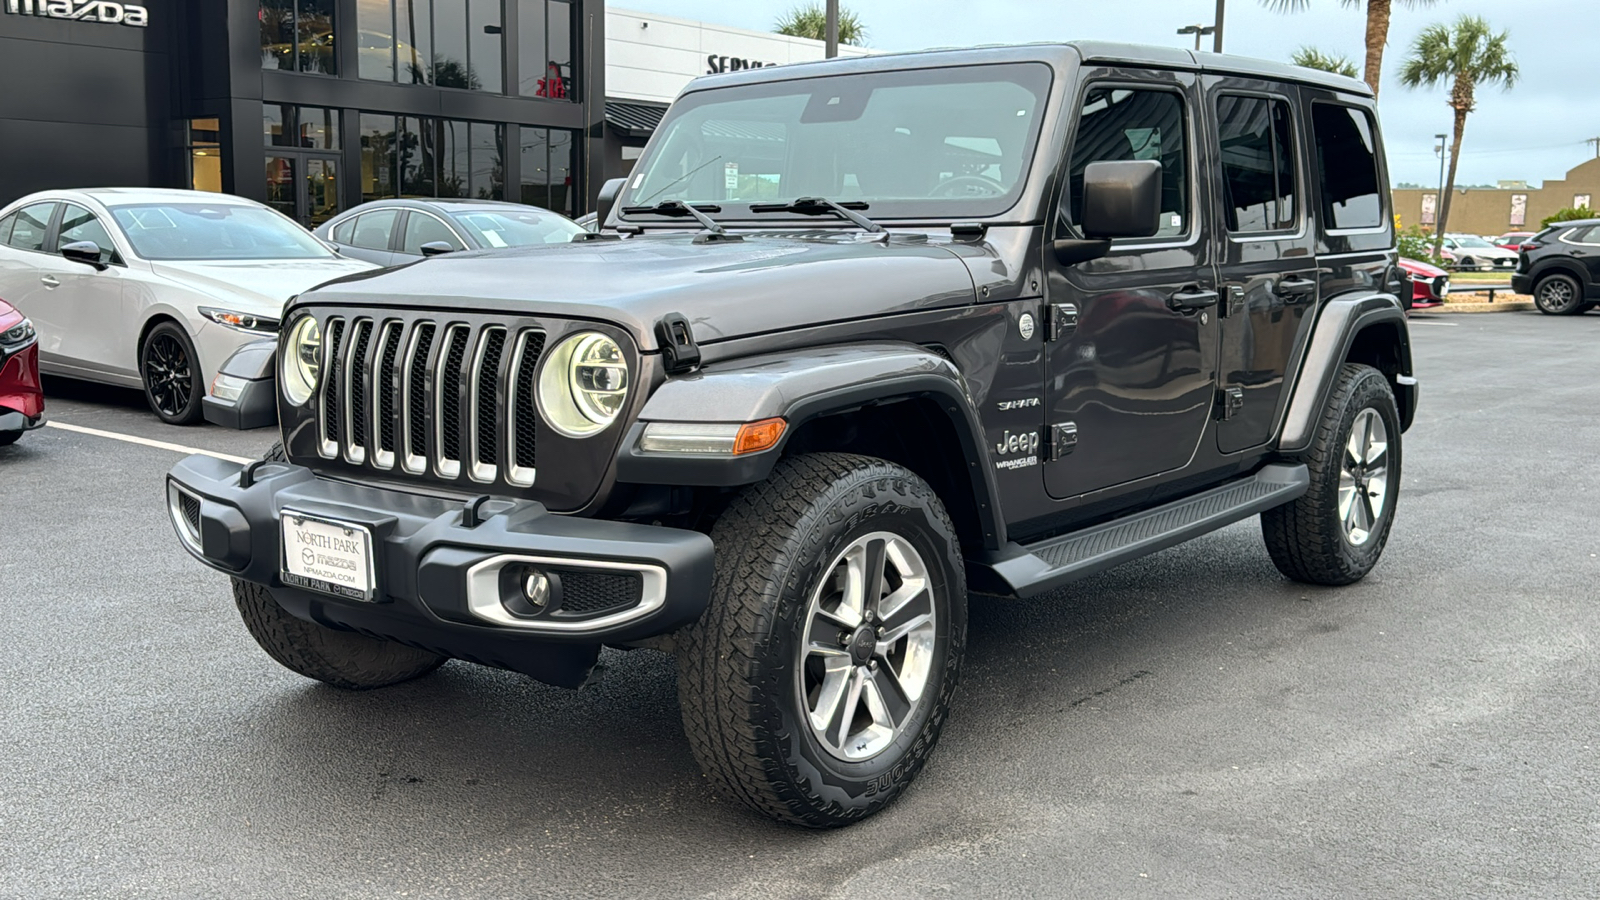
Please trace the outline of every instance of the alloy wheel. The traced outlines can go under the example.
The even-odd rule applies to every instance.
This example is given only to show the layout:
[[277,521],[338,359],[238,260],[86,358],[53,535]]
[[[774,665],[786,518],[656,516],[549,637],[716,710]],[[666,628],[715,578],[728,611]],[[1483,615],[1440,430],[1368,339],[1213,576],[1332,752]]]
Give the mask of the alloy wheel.
[[1342,457],[1338,495],[1338,511],[1346,539],[1354,546],[1362,546],[1377,529],[1385,509],[1388,483],[1388,438],[1386,425],[1376,410],[1367,407],[1356,416]]
[[1571,284],[1560,278],[1550,278],[1543,282],[1539,287],[1537,299],[1541,308],[1553,312],[1563,311],[1570,306],[1574,298],[1574,292]]
[[157,334],[147,342],[143,359],[145,384],[155,407],[164,417],[177,418],[184,412],[192,395],[192,373],[189,355],[178,339],[170,334]]
[[869,759],[890,746],[915,719],[930,685],[938,625],[928,568],[912,544],[894,533],[878,532],[857,538],[834,559],[808,604],[797,678],[802,708],[815,738],[833,756],[853,763]]

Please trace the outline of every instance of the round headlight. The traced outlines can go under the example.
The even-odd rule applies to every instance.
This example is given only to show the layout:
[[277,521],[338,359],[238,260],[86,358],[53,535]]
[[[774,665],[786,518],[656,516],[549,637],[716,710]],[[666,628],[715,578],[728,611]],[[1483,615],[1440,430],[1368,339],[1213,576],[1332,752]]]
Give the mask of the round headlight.
[[304,404],[310,399],[319,384],[321,364],[322,344],[320,328],[312,315],[307,315],[300,319],[292,328],[281,359],[281,375],[280,379],[285,397],[294,405]]
[[541,370],[539,382],[539,404],[546,421],[559,432],[571,437],[583,437],[596,433],[613,423],[621,411],[629,388],[629,369],[621,348],[611,337],[594,332],[585,332],[570,337],[560,343],[547,357]]

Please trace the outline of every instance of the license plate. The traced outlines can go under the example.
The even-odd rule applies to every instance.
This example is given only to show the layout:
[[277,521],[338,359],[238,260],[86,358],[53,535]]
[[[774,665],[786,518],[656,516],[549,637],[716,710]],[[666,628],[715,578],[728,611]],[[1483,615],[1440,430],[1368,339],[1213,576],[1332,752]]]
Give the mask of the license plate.
[[352,600],[371,601],[374,595],[373,558],[370,532],[363,526],[310,516],[293,510],[284,510],[281,517],[283,541],[282,579],[285,584]]

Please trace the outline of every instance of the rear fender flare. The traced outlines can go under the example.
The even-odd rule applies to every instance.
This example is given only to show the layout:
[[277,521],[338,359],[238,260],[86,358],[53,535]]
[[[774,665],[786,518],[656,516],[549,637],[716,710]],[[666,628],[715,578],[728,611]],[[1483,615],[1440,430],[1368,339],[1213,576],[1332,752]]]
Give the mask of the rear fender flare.
[[1401,410],[1402,430],[1409,427],[1415,415],[1417,384],[1413,374],[1409,332],[1404,308],[1393,294],[1378,292],[1357,292],[1334,298],[1323,305],[1308,344],[1285,416],[1277,447],[1281,453],[1298,453],[1310,446],[1316,426],[1339,371],[1362,332],[1376,327],[1390,329],[1397,337],[1394,348],[1398,371],[1390,374]]

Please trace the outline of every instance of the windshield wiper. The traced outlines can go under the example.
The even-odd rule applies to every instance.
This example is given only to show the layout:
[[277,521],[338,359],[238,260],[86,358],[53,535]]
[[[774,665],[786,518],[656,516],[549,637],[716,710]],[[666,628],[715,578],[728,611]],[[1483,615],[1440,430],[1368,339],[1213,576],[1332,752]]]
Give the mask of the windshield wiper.
[[854,210],[868,208],[868,204],[860,202],[839,203],[823,197],[801,197],[789,203],[761,204],[754,204],[750,207],[751,213],[787,212],[809,215],[834,214],[849,221],[868,232],[881,234],[885,230],[882,226]]
[[709,216],[707,212],[721,212],[721,207],[714,204],[691,205],[680,200],[670,200],[651,206],[624,207],[623,212],[630,214],[653,214],[674,217],[693,217],[704,229],[695,239],[695,243],[730,242],[738,242],[744,240],[739,235],[729,234],[724,227]]

